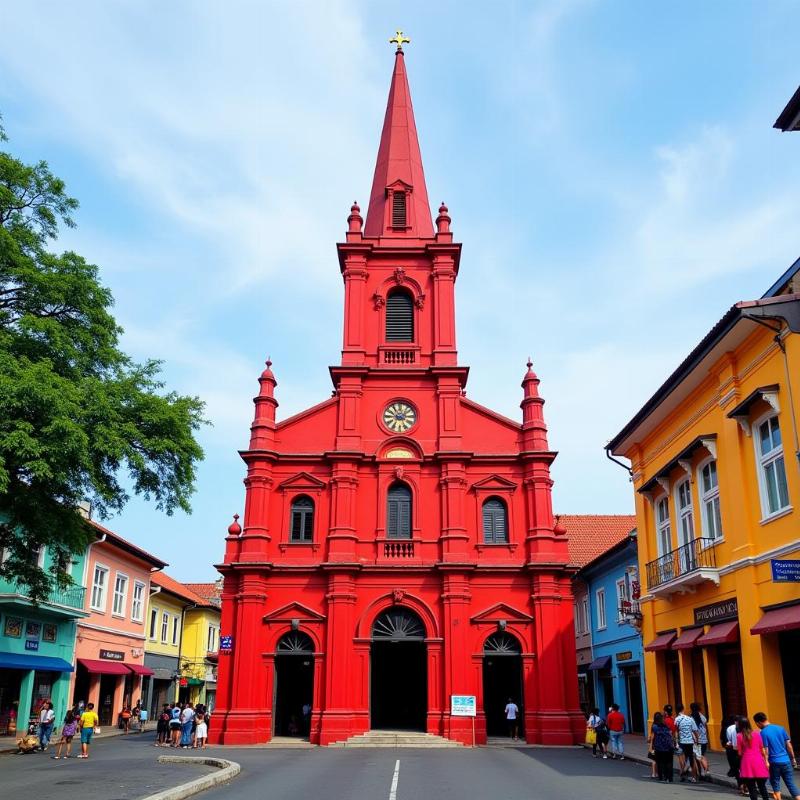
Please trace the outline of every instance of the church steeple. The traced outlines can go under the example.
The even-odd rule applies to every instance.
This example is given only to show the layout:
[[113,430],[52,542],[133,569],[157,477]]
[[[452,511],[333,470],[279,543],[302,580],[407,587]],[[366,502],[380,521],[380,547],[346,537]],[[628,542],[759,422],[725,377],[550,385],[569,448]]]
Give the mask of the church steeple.
[[395,55],[395,61],[364,230],[364,237],[388,237],[429,238],[433,236],[433,227],[411,98],[402,50],[399,46]]

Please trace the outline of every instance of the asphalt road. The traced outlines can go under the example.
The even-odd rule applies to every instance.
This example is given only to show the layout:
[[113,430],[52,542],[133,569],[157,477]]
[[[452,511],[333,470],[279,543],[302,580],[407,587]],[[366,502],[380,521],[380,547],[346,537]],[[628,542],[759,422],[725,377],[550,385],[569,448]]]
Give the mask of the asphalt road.
[[[591,800],[596,797],[605,800],[669,800],[680,797],[690,800],[714,800],[737,797],[732,791],[709,785],[658,785],[647,778],[648,768],[631,762],[594,760],[583,748],[373,749],[298,749],[209,747],[204,754],[222,756],[241,763],[243,773],[230,783],[199,795],[202,800],[423,800]],[[0,756],[0,782],[3,797],[29,796],[38,800],[63,800],[64,796],[92,800],[133,800],[199,776],[210,768],[194,766],[158,765],[157,755],[176,751],[153,748],[151,735],[96,740],[89,760],[52,761],[46,754]],[[196,755],[195,751],[180,751],[187,755]]]

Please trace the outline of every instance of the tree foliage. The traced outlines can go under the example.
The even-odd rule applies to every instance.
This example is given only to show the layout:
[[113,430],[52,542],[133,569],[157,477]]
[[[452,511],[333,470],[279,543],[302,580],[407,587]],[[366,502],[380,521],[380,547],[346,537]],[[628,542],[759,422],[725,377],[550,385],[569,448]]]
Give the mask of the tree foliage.
[[[67,195],[64,182],[52,174],[45,161],[29,166],[6,152],[0,152],[0,546],[5,551],[0,576],[16,581],[36,602],[54,588],[69,585],[69,560],[84,549],[94,535],[77,508],[86,499],[101,516],[120,511],[130,498],[126,486],[170,515],[177,508],[189,512],[196,467],[203,454],[194,434],[204,422],[201,400],[165,390],[158,360],[136,363],[119,348],[120,329],[111,313],[112,295],[99,281],[97,268],[73,252],[50,252],[61,224],[72,227],[78,202]],[[33,553],[46,546],[54,566],[46,572],[38,567]],[[0,142],[6,139],[0,126]]]

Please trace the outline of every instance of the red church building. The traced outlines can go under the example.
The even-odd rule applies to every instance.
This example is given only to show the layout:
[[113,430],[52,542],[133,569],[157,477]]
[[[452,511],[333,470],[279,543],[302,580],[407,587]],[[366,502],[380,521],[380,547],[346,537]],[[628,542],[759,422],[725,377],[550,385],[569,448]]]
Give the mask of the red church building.
[[342,362],[330,368],[333,397],[288,419],[276,421],[275,379],[269,362],[261,376],[249,446],[241,455],[247,466],[244,526],[234,520],[226,539],[220,657],[212,740],[226,744],[263,743],[278,735],[309,734],[311,742],[328,745],[374,729],[417,730],[471,744],[473,719],[451,715],[452,695],[476,696],[476,742],[508,733],[503,711],[510,696],[521,709],[521,736],[529,742],[564,746],[582,740],[585,724],[578,708],[568,542],[552,513],[550,466],[556,454],[548,446],[538,379],[530,364],[522,382],[521,424],[466,398],[468,367],[458,364],[454,293],[462,247],[453,240],[447,206],[432,220],[402,49],[397,50],[366,220],[353,204],[344,243],[336,245],[345,290]]

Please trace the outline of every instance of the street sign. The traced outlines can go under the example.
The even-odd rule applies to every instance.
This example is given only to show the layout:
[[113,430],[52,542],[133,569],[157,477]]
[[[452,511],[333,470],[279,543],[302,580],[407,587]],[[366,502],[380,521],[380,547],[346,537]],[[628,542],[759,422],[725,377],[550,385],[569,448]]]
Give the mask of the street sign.
[[220,651],[224,652],[228,652],[232,651],[233,647],[233,635],[224,635],[220,637],[220,643],[219,647]]
[[800,560],[796,559],[785,560],[771,559],[772,578],[773,582],[800,582]]
[[28,639],[25,643],[25,649],[29,651],[38,651],[39,647],[39,641],[37,640]]
[[463,695],[451,695],[451,716],[457,716],[476,717],[476,697]]

